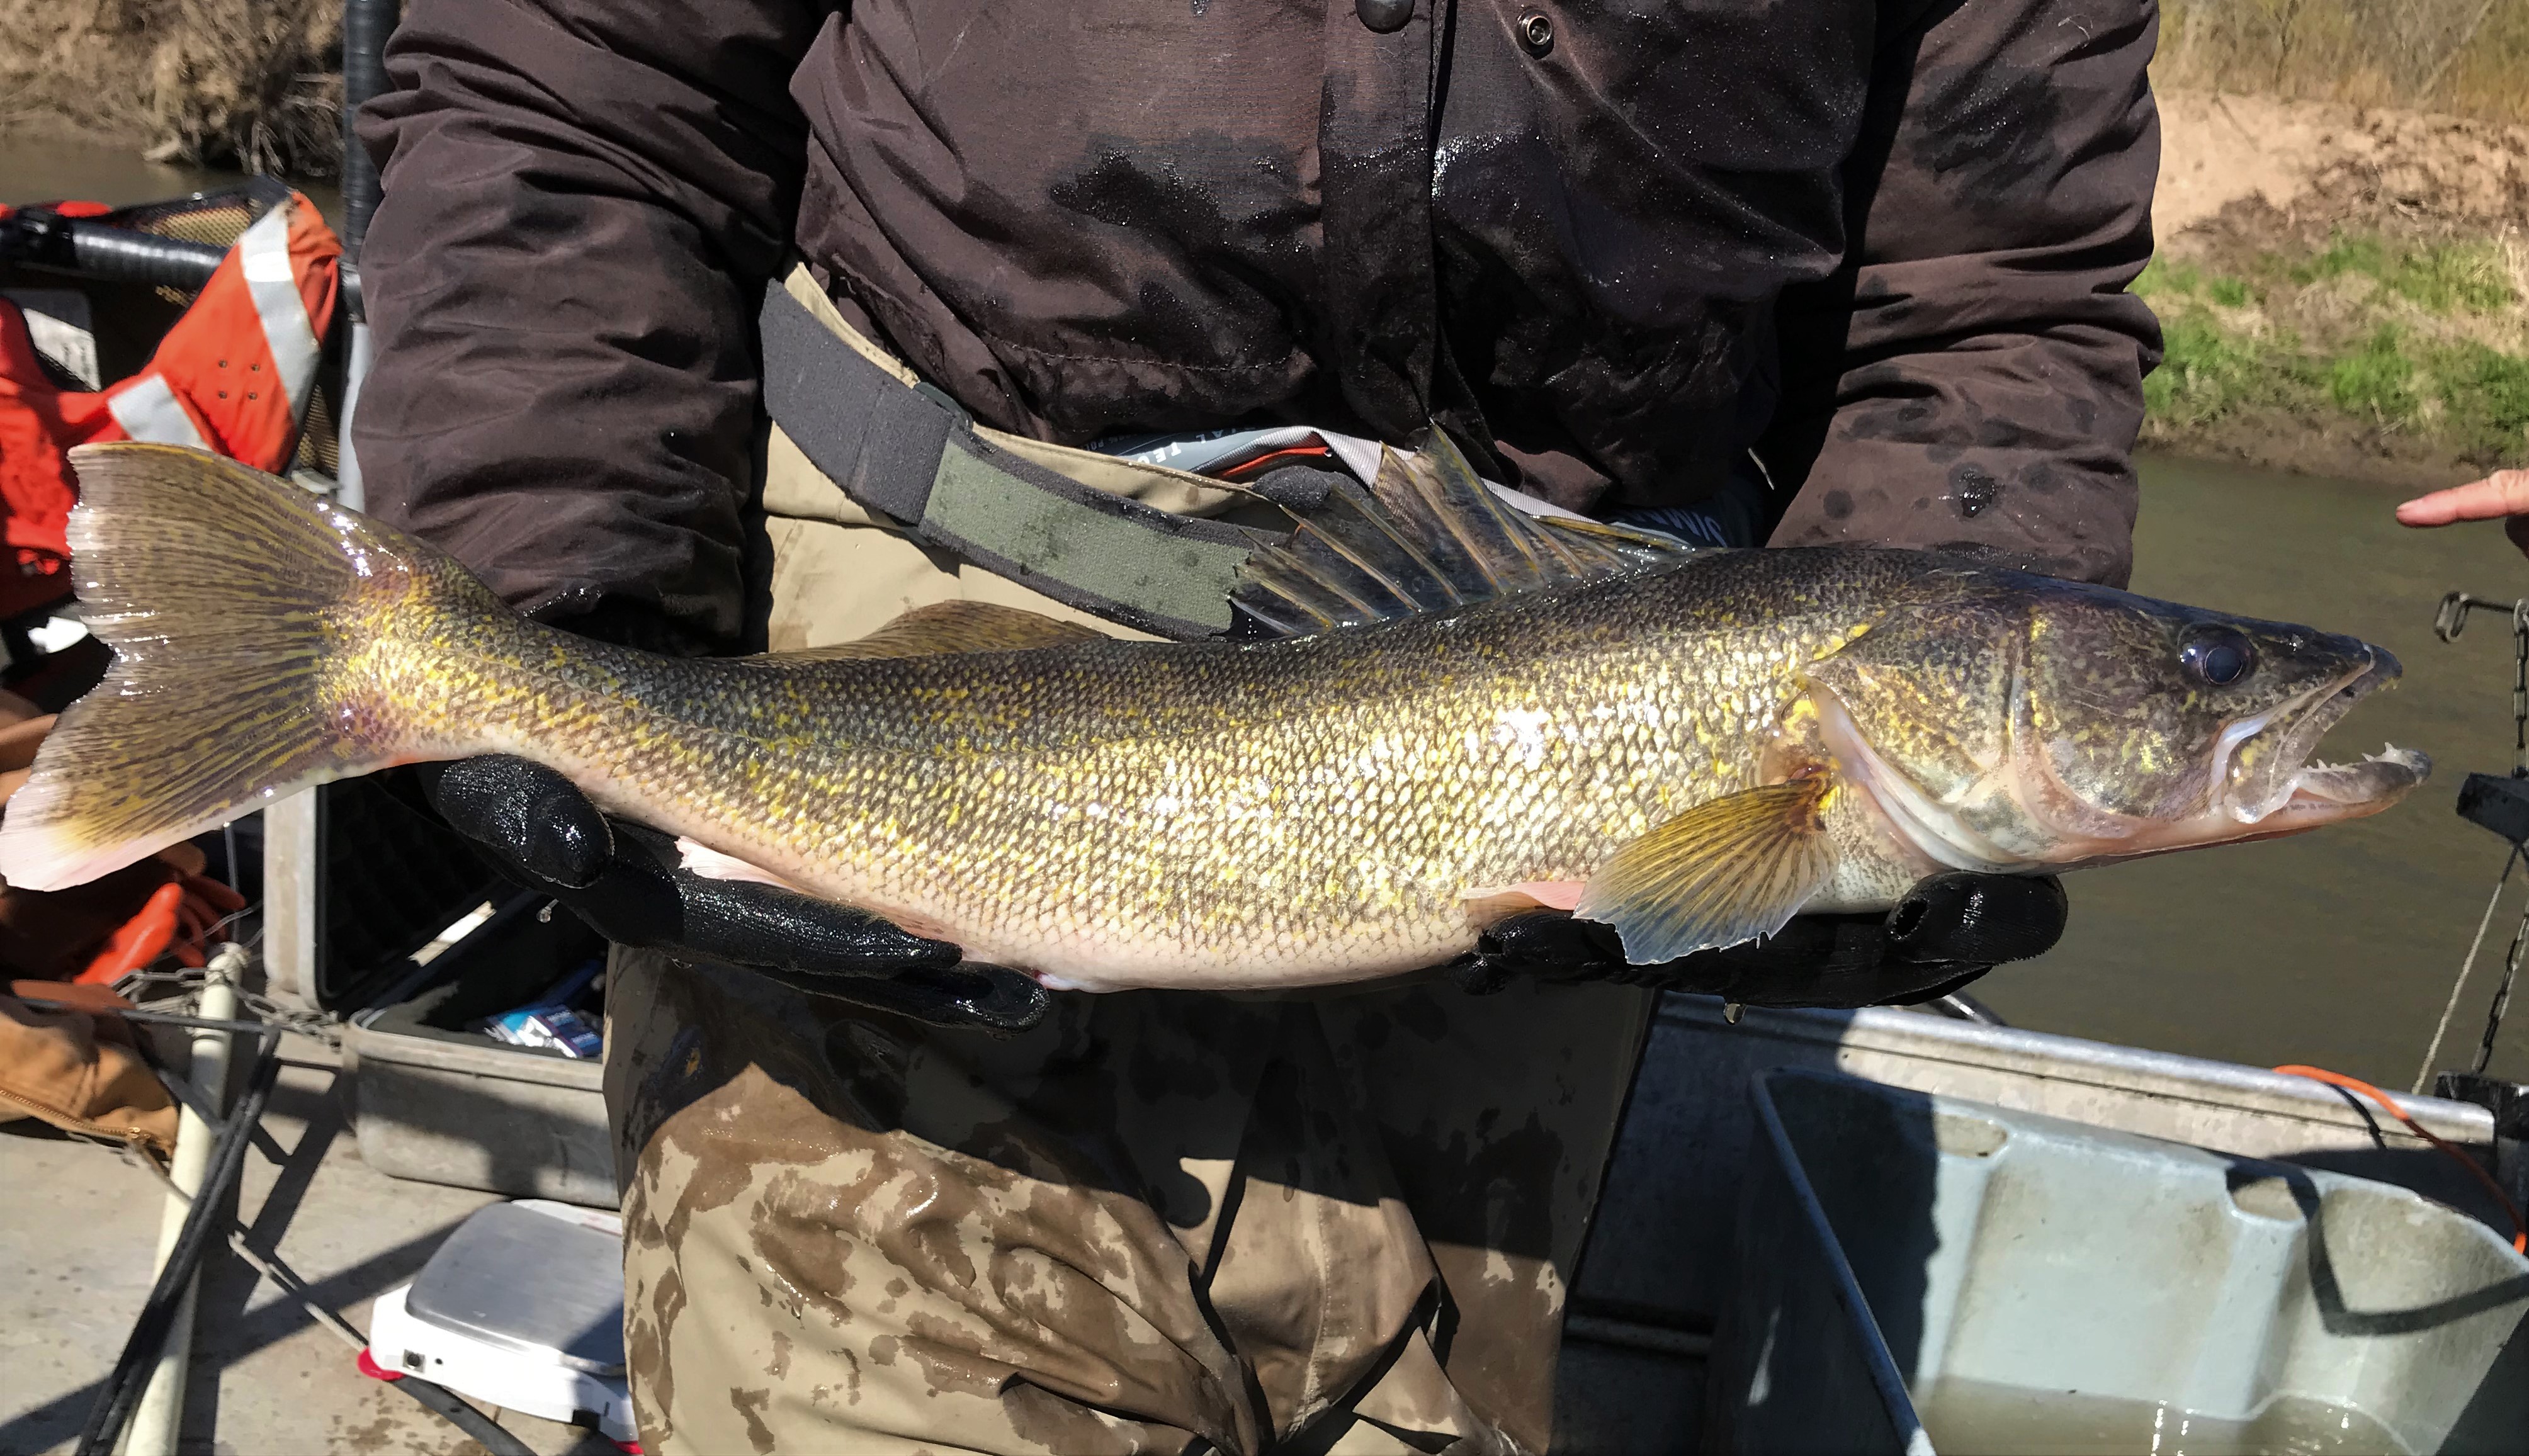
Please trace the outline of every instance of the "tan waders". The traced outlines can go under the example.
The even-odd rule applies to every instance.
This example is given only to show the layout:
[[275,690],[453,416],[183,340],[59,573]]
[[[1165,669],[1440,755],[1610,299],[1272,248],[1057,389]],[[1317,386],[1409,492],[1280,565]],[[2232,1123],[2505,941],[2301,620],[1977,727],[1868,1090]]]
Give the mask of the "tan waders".
[[[1618,987],[1523,987],[1475,998],[1442,982],[1276,995],[1154,992],[1058,996],[1045,1024],[1013,1039],[935,1028],[808,997],[755,975],[619,948],[610,985],[607,1095],[626,1185],[627,1350],[644,1447],[670,1456],[777,1451],[1173,1452],[1536,1450],[1546,1444],[1562,1304],[1649,1012],[1649,994]],[[913,606],[965,597],[1108,623],[956,558],[847,495],[777,427],[763,496],[773,559],[768,639],[776,651],[849,641]],[[1090,483],[1175,512],[1208,504],[1187,477],[1096,469]],[[789,291],[831,329],[842,325],[803,277]]]

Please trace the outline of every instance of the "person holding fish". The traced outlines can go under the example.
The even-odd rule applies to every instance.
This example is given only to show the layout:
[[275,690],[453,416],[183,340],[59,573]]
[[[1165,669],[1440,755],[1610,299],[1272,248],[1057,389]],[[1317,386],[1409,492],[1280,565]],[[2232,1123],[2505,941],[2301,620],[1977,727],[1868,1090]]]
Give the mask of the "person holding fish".
[[2123,291],[2150,255],[2152,7],[2050,0],[1597,9],[1458,0],[956,5],[414,0],[361,129],[387,188],[360,262],[378,352],[353,426],[374,521],[242,468],[153,446],[83,450],[75,555],[116,675],[63,718],[0,830],[0,875],[36,889],[96,876],[297,784],[406,764],[446,819],[611,937],[607,1092],[625,1187],[627,1357],[646,1449],[1523,1451],[1548,1445],[1563,1308],[1658,989],[1787,1005],[1922,1000],[2053,944],[2066,913],[2056,870],[2310,828],[2387,807],[2424,777],[2419,754],[2317,764],[2319,734],[2397,667],[2364,642],[2125,596],[2150,311]]

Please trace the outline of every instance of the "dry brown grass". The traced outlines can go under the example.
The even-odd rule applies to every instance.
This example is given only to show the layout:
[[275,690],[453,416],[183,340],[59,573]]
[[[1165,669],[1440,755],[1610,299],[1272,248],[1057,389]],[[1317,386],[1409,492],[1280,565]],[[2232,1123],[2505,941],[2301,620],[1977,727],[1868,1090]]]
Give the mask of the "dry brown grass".
[[159,159],[237,167],[252,172],[309,177],[334,176],[340,168],[339,0],[0,0],[0,132],[77,135],[133,144]]
[[2529,4],[2519,0],[2164,0],[2162,43],[2154,79],[2165,85],[2423,110],[2497,122],[2529,123]]
[[[0,0],[0,132],[67,132],[130,143],[175,159],[316,177],[339,171],[339,0]],[[2163,85],[2437,112],[2494,122],[2529,123],[2529,0],[2165,0],[2162,45],[2154,76]]]

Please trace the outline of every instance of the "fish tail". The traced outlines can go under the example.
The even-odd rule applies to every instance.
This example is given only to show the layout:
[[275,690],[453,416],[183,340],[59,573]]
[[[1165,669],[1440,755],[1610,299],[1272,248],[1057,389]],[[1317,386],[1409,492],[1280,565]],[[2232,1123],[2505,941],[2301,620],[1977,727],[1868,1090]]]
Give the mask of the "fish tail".
[[68,530],[83,623],[116,654],[103,683],[64,712],[0,821],[0,877],[13,887],[47,890],[86,882],[307,786],[444,752],[418,751],[378,682],[400,657],[396,642],[439,640],[503,610],[484,588],[435,550],[289,483],[229,459],[173,446],[122,443],[72,450],[82,498]]

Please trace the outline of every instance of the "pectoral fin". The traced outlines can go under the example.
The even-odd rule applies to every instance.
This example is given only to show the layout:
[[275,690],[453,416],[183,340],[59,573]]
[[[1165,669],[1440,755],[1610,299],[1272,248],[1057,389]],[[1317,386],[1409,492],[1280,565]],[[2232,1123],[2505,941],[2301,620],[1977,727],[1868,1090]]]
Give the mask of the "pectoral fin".
[[1820,775],[1732,794],[1695,807],[1619,848],[1589,881],[1573,913],[1614,927],[1632,964],[1659,964],[1704,948],[1731,945],[1775,933],[1827,884],[1834,867],[1823,812],[1833,784]]

